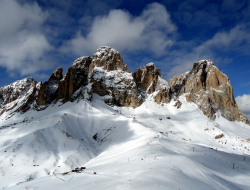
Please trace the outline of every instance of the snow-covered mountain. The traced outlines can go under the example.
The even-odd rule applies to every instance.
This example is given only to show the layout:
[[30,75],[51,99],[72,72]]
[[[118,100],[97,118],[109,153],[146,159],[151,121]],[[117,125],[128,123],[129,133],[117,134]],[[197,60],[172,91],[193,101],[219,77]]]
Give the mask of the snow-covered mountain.
[[150,63],[133,73],[130,72],[120,56],[119,52],[109,47],[104,46],[99,48],[93,57],[82,57],[73,62],[63,78],[62,68],[57,68],[46,83],[37,82],[31,77],[0,88],[0,189],[174,189],[250,189],[250,151],[250,129],[247,118],[238,108],[233,95],[233,90],[228,77],[219,71],[210,60],[196,62],[190,72],[174,77],[169,83],[162,78],[160,70],[156,68],[155,64]]

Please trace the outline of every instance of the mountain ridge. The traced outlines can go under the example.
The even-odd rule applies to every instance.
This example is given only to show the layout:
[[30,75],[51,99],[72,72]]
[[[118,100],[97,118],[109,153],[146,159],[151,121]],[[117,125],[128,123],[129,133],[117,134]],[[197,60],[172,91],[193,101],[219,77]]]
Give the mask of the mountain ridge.
[[[76,59],[70,66],[64,76],[62,75],[63,71],[61,67],[57,68],[52,74],[48,80],[44,82],[38,82],[33,79],[33,82],[25,82],[21,85],[20,92],[12,87],[8,88],[10,85],[0,88],[0,98],[2,101],[0,109],[1,114],[10,111],[12,108],[6,105],[23,97],[23,91],[29,94],[29,86],[33,89],[32,93],[26,97],[26,101],[15,111],[25,112],[31,108],[37,110],[46,109],[46,106],[56,101],[61,101],[65,102],[76,100],[78,97],[87,98],[90,102],[94,93],[104,97],[104,101],[109,105],[135,107],[139,107],[143,102],[146,94],[153,94],[154,100],[157,104],[168,103],[173,99],[177,100],[184,93],[188,102],[194,102],[204,114],[214,121],[217,112],[230,121],[240,121],[248,124],[248,119],[237,106],[234,98],[233,91],[230,81],[227,76],[220,71],[215,67],[213,62],[209,60],[203,60],[194,63],[193,68],[189,72],[175,77],[168,82],[162,78],[160,68],[158,70],[154,63],[149,63],[132,73],[129,70],[124,64],[119,52],[112,48],[107,46],[101,46],[92,57],[86,56]],[[181,103],[177,101],[177,107],[181,107]],[[18,106],[16,103],[13,108]]]
[[[160,71],[152,62],[132,73],[124,66],[116,50],[109,54],[105,46],[99,53],[98,63],[93,63],[91,57],[82,57],[73,62],[67,72],[62,77],[62,68],[57,68],[46,82],[38,82],[31,78],[27,78],[0,89],[1,107],[0,124],[0,189],[6,190],[35,189],[60,189],[64,190],[84,188],[89,189],[191,189],[249,189],[250,151],[250,126],[242,122],[232,121],[231,114],[238,113],[234,110],[225,106],[235,106],[232,97],[232,91],[229,79],[215,68],[212,62],[205,60],[195,63],[191,71],[176,77],[169,83],[162,78]],[[221,92],[225,93],[225,105],[218,106],[221,100]],[[94,65],[89,73],[90,64]],[[232,111],[227,113],[227,108]]]

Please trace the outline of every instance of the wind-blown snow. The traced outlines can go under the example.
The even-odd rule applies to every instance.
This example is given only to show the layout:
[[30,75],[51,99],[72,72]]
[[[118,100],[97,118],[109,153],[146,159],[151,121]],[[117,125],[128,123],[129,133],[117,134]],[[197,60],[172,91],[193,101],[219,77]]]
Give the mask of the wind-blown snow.
[[[24,114],[17,114],[7,120],[0,116],[0,189],[63,189],[144,189],[250,189],[250,158],[249,154],[250,144],[250,126],[239,122],[230,122],[221,116],[214,121],[212,121],[202,114],[195,104],[186,102],[184,97],[180,97],[181,109],[176,109],[174,100],[168,104],[160,105],[154,102],[152,95],[148,96],[143,104],[139,108],[111,107],[103,103],[102,98],[94,94],[92,102],[82,100],[51,105],[46,110],[38,112],[29,111]],[[82,173],[70,172],[74,167],[87,167]],[[70,173],[64,175],[65,171]],[[221,134],[225,135],[219,138]]]

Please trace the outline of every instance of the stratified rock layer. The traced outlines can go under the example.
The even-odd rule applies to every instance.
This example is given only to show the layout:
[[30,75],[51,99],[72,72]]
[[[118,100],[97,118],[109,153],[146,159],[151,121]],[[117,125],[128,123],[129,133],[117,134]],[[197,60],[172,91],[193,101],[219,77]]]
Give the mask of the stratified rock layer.
[[231,121],[237,120],[248,124],[248,119],[239,109],[234,98],[233,91],[230,81],[226,75],[219,71],[217,67],[214,66],[214,63],[209,60],[203,60],[198,62],[194,63],[193,67],[190,72],[177,76],[170,80],[169,84],[170,84],[172,92],[178,96],[186,93],[186,101],[196,103],[205,115],[212,119],[216,117],[215,113],[220,112],[222,116]]

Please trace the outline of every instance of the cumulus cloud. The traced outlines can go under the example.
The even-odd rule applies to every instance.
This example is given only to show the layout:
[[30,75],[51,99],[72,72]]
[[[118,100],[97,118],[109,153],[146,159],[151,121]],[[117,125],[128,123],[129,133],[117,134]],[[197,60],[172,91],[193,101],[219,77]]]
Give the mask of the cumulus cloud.
[[176,26],[172,22],[168,13],[166,9],[163,5],[157,3],[153,3],[148,6],[143,11],[140,16],[134,17],[129,13],[123,10],[111,10],[108,15],[95,17],[89,33],[84,36],[79,30],[74,37],[63,44],[61,51],[69,53],[70,52],[80,56],[84,53],[91,54],[96,49],[100,46],[105,45],[111,46],[121,51],[135,51],[139,50],[145,51],[149,51],[153,53],[158,56],[164,54],[167,48],[172,46],[174,42],[172,34],[176,31]]
[[249,121],[250,121],[250,96],[249,94],[245,94],[242,96],[235,97],[237,98],[235,99],[239,108],[241,109],[243,113],[247,116]]
[[42,26],[48,17],[48,13],[42,11],[37,3],[29,4],[24,3],[22,5],[15,1],[4,0],[0,2],[0,66],[5,67],[11,74],[18,73],[22,75],[32,74],[40,70],[44,70],[51,67],[51,63],[46,62],[49,61],[45,58],[44,54],[48,51],[52,50],[53,48],[48,41],[46,37],[42,32],[43,30]]

